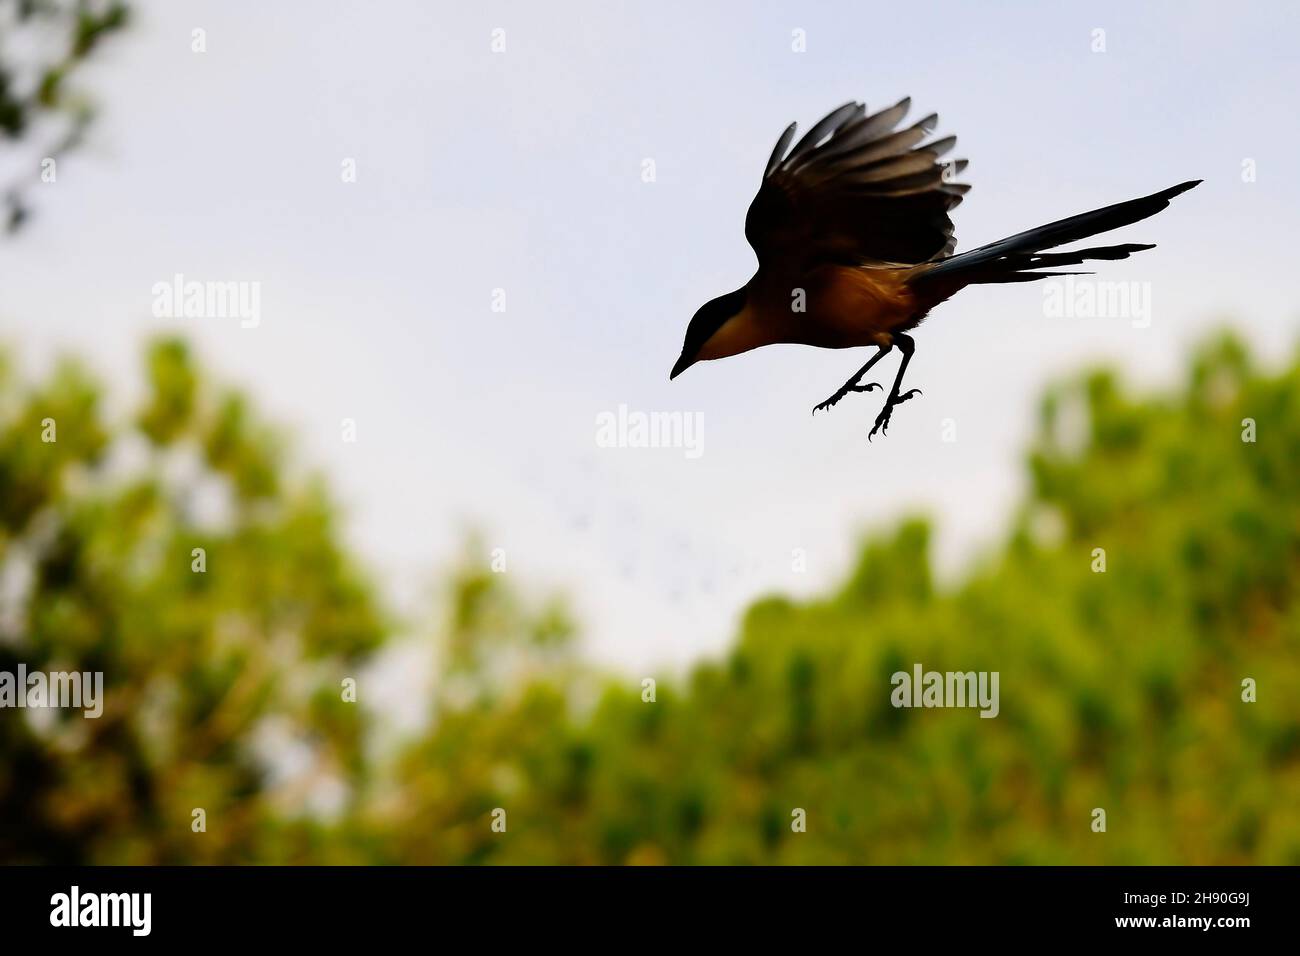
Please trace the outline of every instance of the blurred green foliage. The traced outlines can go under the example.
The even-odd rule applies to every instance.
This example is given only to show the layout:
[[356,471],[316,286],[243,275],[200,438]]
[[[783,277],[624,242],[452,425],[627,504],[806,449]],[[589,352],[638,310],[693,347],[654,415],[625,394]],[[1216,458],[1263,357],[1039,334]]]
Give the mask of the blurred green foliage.
[[94,115],[94,104],[87,95],[72,88],[70,79],[106,38],[121,31],[129,22],[129,6],[122,0],[0,0],[0,147],[39,135],[29,174],[0,187],[6,208],[4,228],[13,233],[31,215],[24,193],[31,184],[40,181],[43,160],[57,160],[80,143]]
[[[1090,373],[1049,393],[1029,461],[1031,488],[1004,543],[959,585],[942,590],[932,582],[926,522],[906,520],[891,534],[865,541],[855,570],[823,599],[801,604],[774,597],[751,606],[734,649],[722,661],[699,664],[685,680],[660,679],[654,703],[643,701],[640,679],[604,680],[594,708],[580,708],[560,678],[521,686],[513,703],[443,714],[402,765],[396,829],[390,814],[374,824],[366,858],[400,862],[731,863],[1300,863],[1300,467],[1300,364],[1275,377],[1252,370],[1240,343],[1225,337],[1198,352],[1186,387],[1176,395],[1134,397],[1107,372]],[[972,710],[898,710],[889,705],[890,675],[920,662],[928,669],[1000,672],[1001,715],[983,720]],[[508,834],[491,833],[488,814],[498,806],[508,811]],[[1259,702],[1242,702],[1242,679],[1258,681]],[[791,832],[795,807],[807,812],[807,832]],[[1257,421],[1258,442],[1242,442],[1246,417]],[[1097,806],[1108,814],[1104,835],[1090,827]],[[1094,573],[1096,547],[1106,549],[1106,572]]]
[[[103,863],[236,862],[266,858],[283,809],[302,799],[292,786],[275,786],[272,771],[258,755],[261,735],[310,756],[311,775],[347,778],[364,772],[360,714],[337,690],[388,633],[368,585],[338,545],[333,511],[316,480],[285,481],[276,438],[251,417],[241,397],[205,388],[182,343],[164,340],[149,351],[147,397],[132,426],[106,423],[98,385],[76,364],[61,365],[46,386],[26,389],[8,373],[0,381],[0,669],[103,671],[106,697],[103,717],[87,720],[79,710],[0,711],[0,860]],[[192,808],[205,808],[210,824],[204,834],[191,831]]]
[[[820,600],[762,599],[748,610],[733,650],[680,676],[592,674],[572,654],[574,628],[560,602],[529,602],[513,591],[474,541],[446,579],[443,615],[428,636],[439,660],[427,728],[406,742],[379,747],[363,666],[397,630],[339,544],[334,512],[317,482],[293,478],[278,441],[239,398],[212,389],[178,342],[159,342],[148,355],[150,392],[128,425],[104,422],[98,387],[73,365],[31,390],[0,367],[0,666],[104,669],[108,704],[99,722],[61,711],[50,722],[0,710],[0,861],[475,863],[1300,863],[1300,361],[1279,373],[1256,369],[1240,342],[1223,336],[1195,353],[1185,385],[1165,395],[1135,395],[1107,371],[1090,372],[1048,391],[1028,461],[1028,490],[1012,525],[988,556],[952,587],[932,580],[928,523],[914,518],[863,542],[856,567]],[[890,675],[918,663],[931,670],[999,671],[1002,711],[893,709]],[[199,519],[213,486],[226,501],[220,521]],[[340,680],[358,676],[360,705],[341,700]],[[39,441],[44,418],[58,419],[58,444]],[[207,808],[207,833],[192,833],[190,809]],[[191,548],[207,548],[207,573],[191,571]],[[1258,702],[1242,702],[1242,679],[1258,682]],[[1106,810],[1106,833],[1092,832],[1093,808]],[[791,832],[794,809],[806,811],[807,832]],[[644,676],[658,677],[654,702],[643,699]],[[494,809],[506,810],[506,832],[492,830]],[[1243,419],[1253,419],[1257,441],[1243,441]]]

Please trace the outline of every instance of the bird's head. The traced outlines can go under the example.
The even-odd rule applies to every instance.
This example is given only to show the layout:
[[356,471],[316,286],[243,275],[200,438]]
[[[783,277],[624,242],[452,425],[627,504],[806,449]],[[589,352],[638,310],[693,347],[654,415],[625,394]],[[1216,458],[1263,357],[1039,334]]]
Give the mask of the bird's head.
[[681,354],[670,373],[670,380],[676,377],[700,359],[714,356],[703,354],[706,344],[728,320],[739,314],[745,305],[746,295],[743,288],[710,300],[700,307],[691,319],[687,329]]

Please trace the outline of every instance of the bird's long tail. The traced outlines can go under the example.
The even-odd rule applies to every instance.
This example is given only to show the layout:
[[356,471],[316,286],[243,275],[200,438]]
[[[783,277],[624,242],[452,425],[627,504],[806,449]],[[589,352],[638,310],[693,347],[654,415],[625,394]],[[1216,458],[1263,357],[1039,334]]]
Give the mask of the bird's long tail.
[[1095,247],[1057,253],[1046,253],[1042,251],[1141,221],[1166,208],[1172,198],[1198,185],[1201,179],[1182,183],[1151,195],[1093,210],[1035,228],[918,269],[917,280],[929,283],[962,285],[1032,281],[1050,276],[1076,273],[1044,272],[1034,270],[1082,264],[1088,260],[1110,260],[1127,258],[1131,253],[1153,248],[1151,244],[1129,244]]

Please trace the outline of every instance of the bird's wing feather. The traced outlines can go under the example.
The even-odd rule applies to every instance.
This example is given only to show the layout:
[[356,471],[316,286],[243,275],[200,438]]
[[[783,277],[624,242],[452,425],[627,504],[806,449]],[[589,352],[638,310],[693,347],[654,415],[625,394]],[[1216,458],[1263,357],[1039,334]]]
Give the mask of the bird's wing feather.
[[762,184],[748,211],[745,232],[762,265],[780,260],[789,265],[828,261],[852,264],[875,262],[914,264],[951,254],[955,244],[949,212],[971,187],[949,181],[967,165],[965,159],[943,164],[940,160],[956,143],[954,136],[924,143],[939,119],[933,114],[906,128],[897,129],[910,106],[909,98],[869,116],[863,103],[848,103],[825,116],[786,153],[795,132],[794,123],[786,129],[769,160]]

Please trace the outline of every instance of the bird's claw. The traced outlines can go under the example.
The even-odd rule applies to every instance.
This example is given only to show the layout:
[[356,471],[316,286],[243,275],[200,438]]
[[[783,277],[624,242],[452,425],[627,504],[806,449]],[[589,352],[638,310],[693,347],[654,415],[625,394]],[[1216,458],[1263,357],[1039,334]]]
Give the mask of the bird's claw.
[[864,385],[857,385],[846,387],[813,408],[812,413],[814,416],[817,411],[826,410],[835,405],[850,392],[868,392],[882,387],[877,383],[871,382]]
[[878,416],[871,431],[868,436],[869,442],[879,430],[883,434],[887,434],[887,427],[890,422],[893,408],[902,403],[921,393],[920,388],[914,388],[896,397],[892,396],[886,401],[883,409]]

